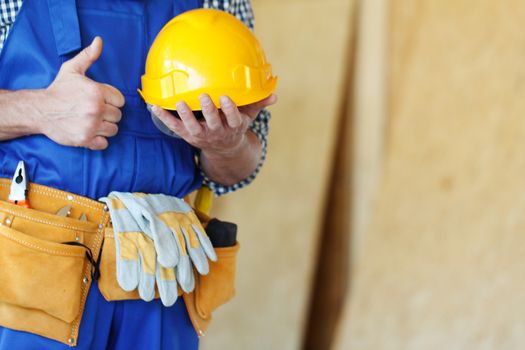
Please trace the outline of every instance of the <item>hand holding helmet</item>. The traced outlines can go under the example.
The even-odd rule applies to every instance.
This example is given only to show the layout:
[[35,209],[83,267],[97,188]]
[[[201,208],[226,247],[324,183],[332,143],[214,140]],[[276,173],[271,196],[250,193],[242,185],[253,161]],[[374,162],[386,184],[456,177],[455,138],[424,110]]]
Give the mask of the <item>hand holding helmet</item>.
[[218,154],[228,155],[227,153],[235,154],[238,148],[243,147],[246,136],[246,132],[257,115],[262,109],[275,103],[277,99],[273,94],[261,101],[245,106],[237,107],[229,97],[225,96],[221,97],[221,110],[217,109],[211,101],[209,96],[204,94],[200,96],[204,121],[199,121],[186,103],[180,101],[177,105],[177,109],[180,119],[175,117],[167,111],[155,106],[152,107],[152,111],[161,122],[168,128],[192,145],[203,150],[208,150]]

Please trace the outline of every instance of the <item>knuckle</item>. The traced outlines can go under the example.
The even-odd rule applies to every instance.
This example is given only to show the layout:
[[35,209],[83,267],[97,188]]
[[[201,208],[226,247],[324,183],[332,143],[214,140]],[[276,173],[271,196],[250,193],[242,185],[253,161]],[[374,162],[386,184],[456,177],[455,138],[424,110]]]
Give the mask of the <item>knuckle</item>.
[[102,137],[98,137],[93,139],[89,147],[90,149],[95,150],[102,150],[107,148],[108,146],[108,140]]
[[[88,115],[93,117],[97,117],[101,115],[103,111],[103,105],[100,103],[95,101],[89,104],[87,112]],[[92,118],[92,119],[95,123],[97,120],[97,118]]]
[[212,102],[210,98],[208,97],[201,97],[199,100],[200,103],[202,107],[208,107],[212,105]]
[[86,92],[91,96],[96,99],[99,100],[103,98],[103,90],[102,86],[94,82],[89,82],[86,88]]
[[87,118],[85,122],[85,126],[84,133],[89,136],[93,135],[95,131],[100,125],[100,121],[95,117],[91,116]]
[[201,106],[209,106],[213,104],[211,98],[208,94],[201,94],[198,98]]
[[191,136],[195,138],[201,138],[203,133],[203,131],[201,130],[190,128],[188,131]]
[[212,119],[207,123],[208,127],[211,131],[215,131],[219,130],[222,126],[222,124],[218,121],[216,119]]
[[241,119],[237,116],[230,118],[228,121],[229,126],[234,129],[236,129],[240,127],[242,123]]
[[84,133],[80,135],[79,134],[78,141],[79,146],[87,146],[91,143],[92,139],[87,133]]
[[79,56],[81,56],[86,60],[91,61],[91,58],[87,51],[88,49],[89,48],[84,48],[79,54]]
[[177,111],[182,120],[187,120],[191,119],[191,115],[192,116],[190,111],[185,109],[181,109],[179,112],[179,110]]

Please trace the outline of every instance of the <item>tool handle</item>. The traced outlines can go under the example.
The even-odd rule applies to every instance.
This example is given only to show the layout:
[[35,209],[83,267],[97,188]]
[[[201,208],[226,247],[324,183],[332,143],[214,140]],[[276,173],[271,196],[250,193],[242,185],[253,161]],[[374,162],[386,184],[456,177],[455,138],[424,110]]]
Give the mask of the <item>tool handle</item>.
[[220,247],[227,247],[234,246],[237,241],[237,225],[233,223],[229,222],[221,221],[216,218],[211,219],[206,227],[206,232],[213,246],[217,248]]

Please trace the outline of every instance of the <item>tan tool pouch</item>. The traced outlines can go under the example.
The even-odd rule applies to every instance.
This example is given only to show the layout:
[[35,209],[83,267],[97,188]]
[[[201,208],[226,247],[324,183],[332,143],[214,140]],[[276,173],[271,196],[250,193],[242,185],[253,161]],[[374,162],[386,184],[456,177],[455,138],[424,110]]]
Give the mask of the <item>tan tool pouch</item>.
[[[235,246],[224,248],[215,248],[218,259],[216,263],[210,262],[210,270],[207,276],[202,276],[195,272],[196,280],[195,292],[188,294],[184,294],[179,288],[179,295],[183,296],[192,322],[198,334],[202,335],[206,329],[211,318],[212,312],[219,306],[230,300],[235,294],[235,284],[236,258],[239,247],[238,242]],[[127,292],[121,289],[116,279],[116,268],[115,243],[112,229],[107,229],[105,236],[100,264],[100,268],[101,276],[98,283],[99,289],[106,300],[110,301],[132,299],[139,299],[138,291]],[[155,297],[158,298],[158,292]]]
[[210,262],[210,271],[206,276],[199,275],[196,280],[195,295],[195,307],[200,317],[206,319],[210,318],[213,311],[221,305],[227,302],[234,297],[235,293],[236,259],[240,245],[237,243],[234,247],[215,248],[218,258],[216,262]]
[[[10,180],[0,179],[0,325],[8,328],[30,332],[73,346],[77,343],[78,331],[88,291],[92,280],[93,264],[85,257],[88,250],[92,254],[91,259],[96,261],[102,241],[104,227],[109,221],[109,216],[104,209],[104,205],[89,199],[31,183],[28,197],[33,209],[24,208],[5,202],[9,189]],[[86,214],[89,221],[82,221],[52,214],[65,205],[72,205],[72,214],[78,217],[82,213]]]
[[78,314],[81,295],[81,285],[85,253],[85,249],[81,247],[71,246],[40,239],[5,226],[0,226],[0,265],[2,269],[0,276],[0,301],[6,303],[28,309],[39,310],[67,323],[72,323]]

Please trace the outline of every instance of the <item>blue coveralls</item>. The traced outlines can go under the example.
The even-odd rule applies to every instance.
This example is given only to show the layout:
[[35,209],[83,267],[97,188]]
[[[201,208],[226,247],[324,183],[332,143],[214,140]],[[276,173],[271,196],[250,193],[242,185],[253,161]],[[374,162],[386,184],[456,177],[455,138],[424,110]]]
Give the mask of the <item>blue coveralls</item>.
[[[156,35],[165,23],[179,13],[202,6],[202,0],[76,0],[28,0],[24,2],[0,56],[0,89],[12,90],[45,88],[53,81],[62,63],[71,58],[90,43],[97,34],[104,40],[102,56],[87,72],[88,77],[98,82],[110,84],[120,90],[126,99],[118,135],[109,139],[109,148],[103,151],[91,151],[87,149],[61,146],[42,135],[28,136],[0,143],[0,177],[11,178],[19,160],[24,160],[30,181],[97,199],[113,191],[163,193],[181,197],[199,187],[202,180],[195,165],[193,148],[182,140],[166,136],[156,129],[143,102],[137,93],[148,50]],[[182,298],[172,307],[166,308],[157,300],[150,302],[128,300],[119,302],[107,302],[98,291],[97,283],[92,283],[79,332],[77,349],[194,349],[198,347],[198,338],[191,324]],[[68,349],[67,345],[32,334],[0,327],[0,349]]]

